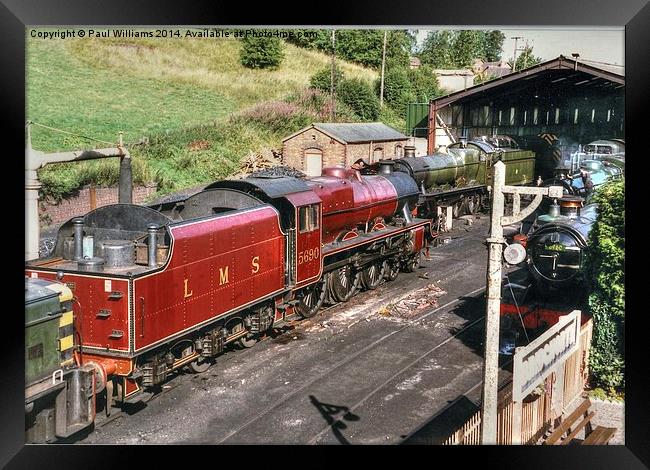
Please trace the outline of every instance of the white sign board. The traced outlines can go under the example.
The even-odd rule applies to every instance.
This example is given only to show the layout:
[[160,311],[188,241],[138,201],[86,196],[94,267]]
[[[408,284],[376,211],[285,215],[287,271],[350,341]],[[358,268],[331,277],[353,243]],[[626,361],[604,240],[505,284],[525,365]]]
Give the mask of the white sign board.
[[513,362],[513,401],[520,402],[573,353],[578,349],[580,336],[581,311],[575,310],[569,314],[561,317],[557,323],[527,346],[516,349]]

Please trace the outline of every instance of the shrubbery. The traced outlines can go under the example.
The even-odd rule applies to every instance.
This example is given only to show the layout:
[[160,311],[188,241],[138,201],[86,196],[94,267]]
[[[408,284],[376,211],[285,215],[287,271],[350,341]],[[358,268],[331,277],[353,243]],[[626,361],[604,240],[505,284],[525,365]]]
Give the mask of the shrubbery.
[[278,68],[283,59],[282,42],[278,37],[261,37],[247,36],[241,39],[242,47],[240,53],[240,60],[241,64],[248,68],[255,68],[264,69],[266,68],[273,69]]
[[[325,92],[329,93],[331,89],[331,67],[326,68],[322,69],[313,75],[310,80],[310,86],[315,89]],[[344,75],[343,71],[339,68],[335,66],[334,79],[334,84],[336,89],[339,83],[344,79]]]
[[[388,106],[402,118],[406,118],[406,112],[407,104],[417,102],[427,102],[431,99],[441,94],[436,76],[430,66],[424,65],[417,69],[408,69],[404,67],[391,67],[386,71],[384,79],[384,102]],[[381,82],[379,77],[375,82],[374,86],[377,96],[380,96]]]
[[[407,103],[414,101],[415,97],[413,86],[409,80],[407,72],[405,68],[395,67],[386,71],[384,78],[384,102],[398,112],[403,113],[406,108]],[[375,92],[379,97],[381,86],[381,77],[375,81]]]
[[379,113],[379,102],[370,85],[366,81],[356,78],[342,80],[338,87],[336,94],[339,99],[348,106],[363,120],[377,120]]
[[590,357],[590,367],[594,385],[603,387],[611,392],[624,385],[624,369],[625,279],[625,219],[624,202],[625,180],[607,183],[595,193],[594,202],[598,203],[598,216],[589,236],[590,251],[587,258],[586,272],[591,284],[588,304],[593,317],[594,327]]

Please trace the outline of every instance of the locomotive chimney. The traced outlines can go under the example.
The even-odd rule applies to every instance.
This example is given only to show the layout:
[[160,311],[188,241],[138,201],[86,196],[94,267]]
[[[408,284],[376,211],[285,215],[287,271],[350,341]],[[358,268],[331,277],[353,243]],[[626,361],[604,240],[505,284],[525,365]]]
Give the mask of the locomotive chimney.
[[408,158],[415,157],[416,155],[416,147],[414,146],[405,146],[404,149],[404,157]]
[[157,262],[156,258],[157,250],[157,236],[158,226],[154,224],[150,224],[147,229],[148,233],[148,267],[157,267]]
[[82,217],[78,217],[73,220],[74,234],[74,260],[78,261],[83,259],[83,227],[84,221]]
[[578,196],[565,196],[560,199],[560,209],[561,215],[571,218],[577,218],[580,214],[580,209],[583,204],[583,198]]

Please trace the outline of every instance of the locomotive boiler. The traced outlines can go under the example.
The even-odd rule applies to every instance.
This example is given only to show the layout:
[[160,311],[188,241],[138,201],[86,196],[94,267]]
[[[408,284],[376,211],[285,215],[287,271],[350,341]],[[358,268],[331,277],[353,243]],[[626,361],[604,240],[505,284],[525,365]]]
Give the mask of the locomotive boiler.
[[452,144],[445,151],[422,157],[409,157],[381,162],[381,170],[391,164],[394,171],[408,174],[416,183],[420,191],[418,207],[418,216],[428,218],[436,218],[438,206],[452,206],[454,219],[465,212],[473,214],[487,204],[487,187],[492,177],[492,167],[495,162],[501,160],[506,164],[506,185],[521,185],[533,183],[535,176],[535,155],[532,151],[518,149],[513,140],[498,136],[489,140],[480,139]]
[[67,286],[74,300],[75,365],[94,374],[93,390],[108,412],[114,404],[135,403],[152,394],[173,372],[184,368],[194,372],[204,372],[230,342],[249,348],[270,329],[298,317],[313,317],[324,303],[345,302],[362,289],[374,289],[384,280],[394,280],[401,271],[414,271],[426,244],[432,221],[413,217],[420,192],[410,176],[397,171],[379,175],[361,175],[358,171],[334,168],[323,171],[323,176],[304,180],[292,177],[259,177],[214,182],[197,193],[168,199],[149,207],[127,204],[106,205],[67,222],[59,230],[54,250],[48,257],[27,261],[26,276]]

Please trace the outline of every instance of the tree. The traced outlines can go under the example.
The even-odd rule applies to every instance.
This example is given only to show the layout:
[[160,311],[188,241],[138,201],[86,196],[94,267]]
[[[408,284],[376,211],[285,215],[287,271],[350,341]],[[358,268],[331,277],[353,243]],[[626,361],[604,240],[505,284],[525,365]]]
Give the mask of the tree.
[[[532,46],[526,46],[518,57],[517,56],[515,71],[517,71],[534,66],[542,62],[542,58],[534,56]],[[512,59],[507,62],[512,68],[513,66]]]
[[431,66],[425,64],[416,69],[409,69],[407,72],[409,80],[411,84],[413,93],[415,96],[415,102],[426,102],[442,94],[438,81]]
[[[310,87],[320,90],[324,92],[330,93],[331,89],[331,67],[327,67],[320,70],[313,75],[310,79]],[[336,90],[340,81],[344,79],[344,73],[339,67],[335,67],[334,80],[334,84]]]
[[625,306],[625,181],[621,180],[608,183],[598,189],[594,197],[594,202],[598,203],[598,214],[589,236],[589,251],[587,255],[585,271],[590,282],[589,309],[593,316],[594,326],[590,356],[590,368],[595,384],[604,387],[610,391],[624,385],[624,342]]
[[273,36],[266,37],[264,30],[260,30],[258,35],[254,36],[250,35],[241,39],[242,47],[240,51],[240,61],[242,65],[248,68],[253,68],[266,69],[264,68],[275,69],[279,66],[283,58],[282,43],[280,39]]
[[322,50],[331,53],[331,30],[321,29],[293,29],[285,31],[289,33],[289,36],[286,41],[299,47],[310,49]]
[[482,37],[482,58],[489,62],[495,62],[500,60],[505,36],[503,32],[498,30],[484,31]]
[[452,46],[455,34],[451,31],[431,31],[427,36],[424,41],[418,56],[421,60],[423,64],[427,64],[434,68],[450,68],[454,66],[454,62],[452,54]]
[[[385,72],[384,87],[384,99],[387,104],[400,114],[403,114],[405,108],[407,103],[412,102],[415,98],[414,90],[408,76],[406,67],[391,67]],[[380,79],[375,80],[375,91],[378,96],[380,92]]]
[[467,30],[462,30],[456,35],[452,44],[454,65],[459,68],[471,66],[476,58],[481,58],[483,50],[483,40],[481,31]]
[[361,119],[368,120],[376,120],[379,115],[379,102],[371,87],[366,81],[356,78],[345,79],[340,82],[337,92],[337,96],[340,100],[351,108]]

